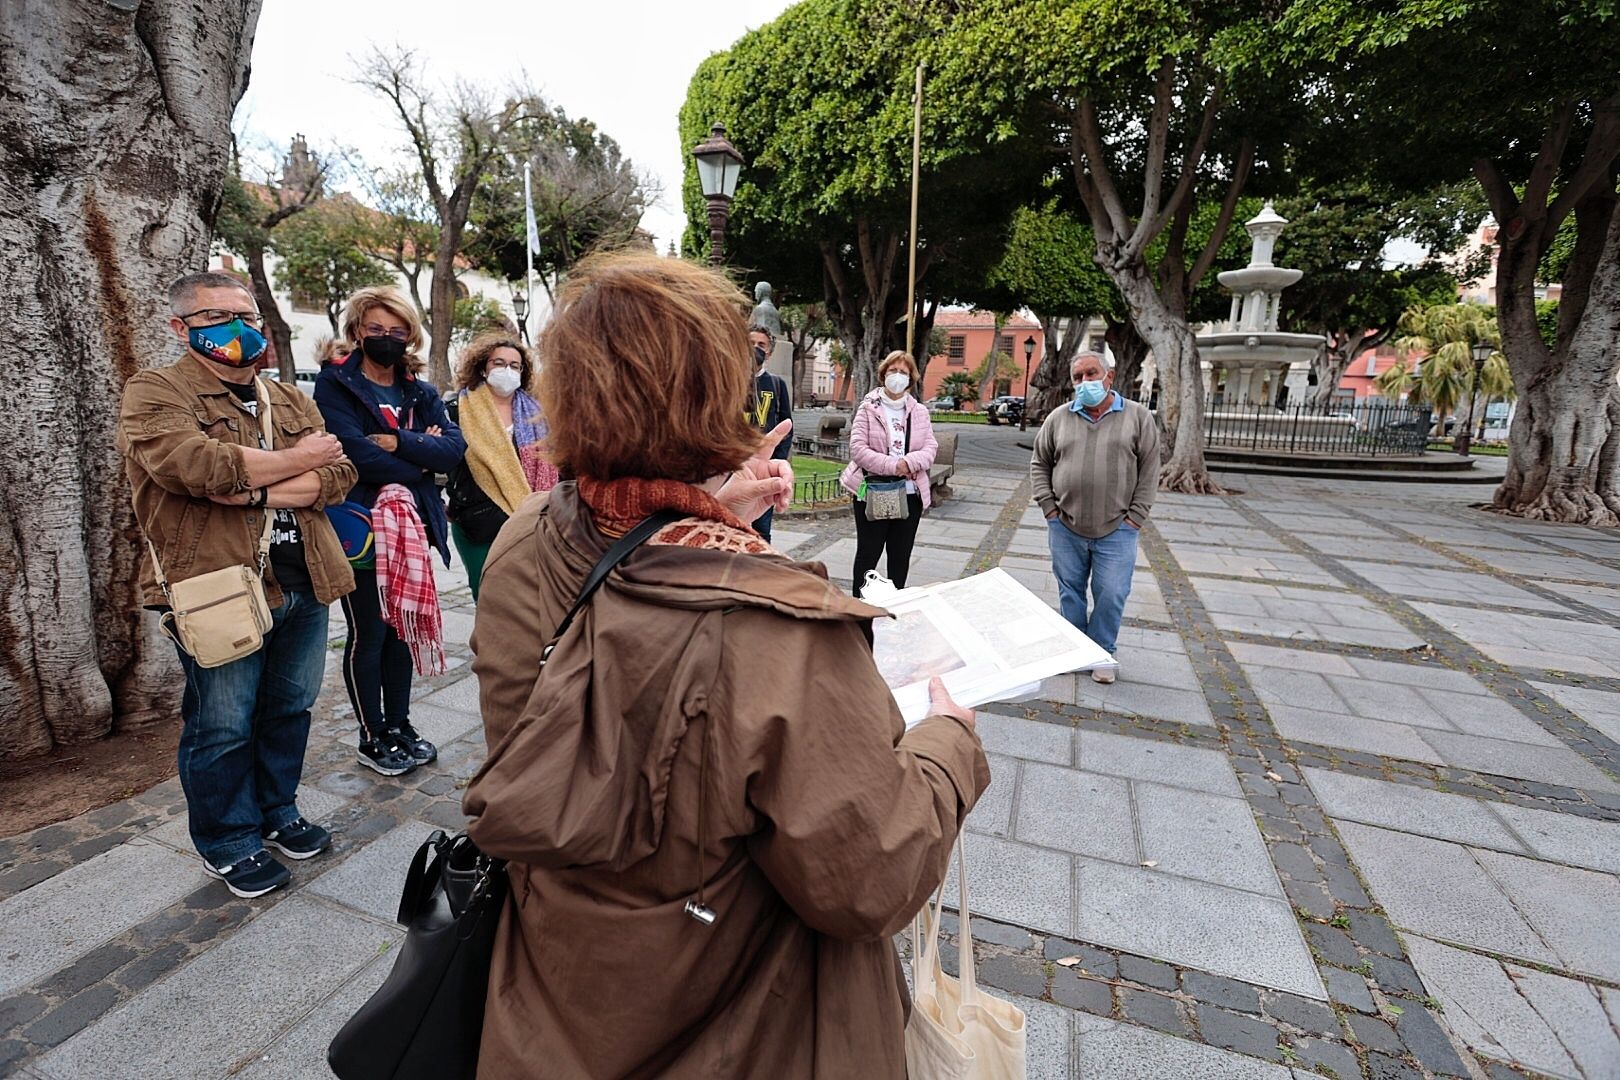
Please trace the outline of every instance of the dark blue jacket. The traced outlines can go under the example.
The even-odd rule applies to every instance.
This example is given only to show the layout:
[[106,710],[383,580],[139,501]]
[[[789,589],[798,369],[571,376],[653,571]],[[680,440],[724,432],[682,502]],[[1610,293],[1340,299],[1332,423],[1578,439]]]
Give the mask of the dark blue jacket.
[[[429,540],[449,565],[448,524],[435,473],[447,473],[463,458],[467,446],[458,426],[451,419],[437,390],[429,383],[410,375],[403,376],[404,395],[401,426],[397,430],[389,426],[361,369],[361,353],[357,350],[344,360],[324,366],[316,380],[314,399],[329,432],[340,439],[345,453],[358,469],[358,481],[348,498],[371,508],[382,485],[401,483],[412,491]],[[397,435],[398,449],[390,454],[368,438],[373,434]],[[438,425],[444,434],[437,437],[422,434],[428,427]]]

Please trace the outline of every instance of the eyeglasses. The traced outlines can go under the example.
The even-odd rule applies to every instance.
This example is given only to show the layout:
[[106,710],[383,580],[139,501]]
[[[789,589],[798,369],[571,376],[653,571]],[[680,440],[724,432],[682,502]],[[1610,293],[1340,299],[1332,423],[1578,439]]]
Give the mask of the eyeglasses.
[[522,365],[521,361],[511,361],[499,359],[490,359],[486,365],[491,369],[499,369],[503,368],[515,370],[521,370]]
[[385,336],[401,342],[409,340],[411,334],[409,329],[404,327],[396,327],[391,329],[375,324],[365,324],[363,328],[366,337],[376,337]]
[[183,320],[198,318],[205,319],[204,326],[215,326],[239,319],[244,323],[255,328],[262,328],[264,324],[264,317],[257,311],[240,312],[221,309],[203,309],[178,316]]

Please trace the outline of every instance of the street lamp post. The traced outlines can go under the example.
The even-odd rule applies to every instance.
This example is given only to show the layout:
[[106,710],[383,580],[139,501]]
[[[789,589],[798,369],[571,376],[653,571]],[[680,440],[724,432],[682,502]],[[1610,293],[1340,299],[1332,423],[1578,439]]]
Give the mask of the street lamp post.
[[724,263],[724,238],[732,202],[743,158],[727,138],[724,124],[717,122],[712,125],[709,137],[693,148],[692,153],[696,160],[701,188],[706,199],[710,233],[710,264],[718,267]]
[[1495,350],[1494,346],[1486,342],[1475,342],[1471,349],[1473,364],[1472,379],[1470,383],[1468,421],[1466,425],[1461,425],[1454,442],[1454,452],[1461,456],[1468,456],[1471,451],[1471,437],[1475,418],[1474,411],[1478,388],[1482,375],[1483,368]]
[[521,338],[526,345],[529,340],[526,321],[528,310],[528,302],[523,290],[515,288],[512,297],[512,306],[520,331]]
[[1025,358],[1024,400],[1020,418],[1020,431],[1026,431],[1028,414],[1030,409],[1030,366],[1036,343],[1034,337],[1030,334],[1022,345]]

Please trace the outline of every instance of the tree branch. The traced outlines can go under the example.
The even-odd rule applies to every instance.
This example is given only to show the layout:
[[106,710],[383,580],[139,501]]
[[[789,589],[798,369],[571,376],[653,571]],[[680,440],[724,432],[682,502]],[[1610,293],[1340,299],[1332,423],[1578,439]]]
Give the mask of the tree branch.
[[1582,160],[1553,201],[1548,211],[1548,226],[1554,233],[1577,203],[1593,185],[1609,173],[1616,156],[1620,154],[1620,91],[1596,106],[1592,130],[1588,138]]
[[1473,171],[1485,195],[1499,227],[1506,229],[1509,221],[1518,215],[1520,207],[1519,200],[1512,187],[1495,162],[1485,157],[1474,161]]
[[1186,153],[1180,177],[1171,196],[1151,222],[1145,214],[1126,250],[1133,256],[1140,254],[1164,228],[1167,218],[1189,199],[1213,130],[1223,96],[1223,85],[1218,79],[1206,100],[1199,131]]
[[1254,154],[1254,140],[1246,136],[1241,143],[1233,178],[1225,195],[1217,221],[1210,237],[1189,275],[1188,292],[1189,296],[1214,263],[1235,214],[1236,207],[1252,166]]
[[1148,141],[1144,166],[1143,197],[1141,223],[1157,217],[1162,196],[1163,168],[1167,149],[1170,106],[1176,69],[1175,57],[1168,55],[1161,62],[1154,89],[1154,101],[1148,123]]
[[1550,128],[1544,136],[1520,204],[1532,214],[1540,212],[1547,204],[1553,183],[1558,173],[1575,119],[1576,101],[1570,100],[1560,105]]
[[1086,163],[1086,172],[1095,188],[1100,206],[1106,216],[1092,215],[1094,230],[1100,228],[1105,220],[1111,239],[1116,242],[1130,233],[1129,221],[1108,167],[1093,102],[1089,95],[1081,99],[1073,128],[1075,144],[1083,153]]

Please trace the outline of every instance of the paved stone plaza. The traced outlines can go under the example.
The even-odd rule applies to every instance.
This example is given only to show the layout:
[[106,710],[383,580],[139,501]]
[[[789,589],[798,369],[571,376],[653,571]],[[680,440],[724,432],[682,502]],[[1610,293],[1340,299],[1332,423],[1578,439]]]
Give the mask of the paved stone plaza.
[[[1049,680],[1036,699],[980,710],[995,781],[969,820],[970,882],[981,979],[1028,1011],[1030,1077],[1093,1080],[1501,1077],[1620,1078],[1620,534],[1504,519],[1468,508],[1491,488],[1378,485],[1224,476],[1242,494],[1219,499],[1162,495],[1143,543],[1114,686],[1071,675]],[[440,764],[393,782],[355,768],[351,724],[333,652],[309,754],[302,810],[336,832],[331,854],[293,867],[295,887],[257,902],[239,901],[205,876],[188,845],[178,782],[0,844],[0,1073],[44,1080],[322,1077],[329,1037],[386,975],[401,932],[391,921],[408,856],[431,829],[461,826],[460,791],[485,754],[465,645],[474,609],[454,569],[443,574],[453,670],[418,689],[415,724],[442,747]],[[975,434],[1007,444],[962,463],[953,496],[922,524],[913,566],[916,583],[1000,565],[1056,606],[1043,532],[1009,432]],[[777,546],[846,578],[853,555],[852,526],[838,517],[779,522]]]

